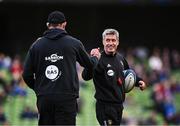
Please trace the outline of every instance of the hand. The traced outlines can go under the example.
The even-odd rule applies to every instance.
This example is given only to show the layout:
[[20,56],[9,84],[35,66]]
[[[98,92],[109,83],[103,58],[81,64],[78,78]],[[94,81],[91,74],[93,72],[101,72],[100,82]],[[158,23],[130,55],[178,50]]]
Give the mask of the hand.
[[144,81],[139,81],[138,84],[139,82],[139,87],[142,91],[143,90],[147,87],[145,82]]
[[101,53],[100,52],[100,48],[98,47],[99,48],[95,48],[91,50],[90,54],[91,56],[95,56],[99,59],[100,59]]

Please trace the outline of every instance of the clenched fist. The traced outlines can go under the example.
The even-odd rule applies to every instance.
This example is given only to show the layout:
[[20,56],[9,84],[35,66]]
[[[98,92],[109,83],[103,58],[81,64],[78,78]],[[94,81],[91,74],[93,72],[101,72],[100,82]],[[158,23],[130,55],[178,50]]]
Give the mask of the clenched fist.
[[95,56],[99,59],[100,59],[101,53],[100,52],[100,48],[95,48],[91,50],[90,54],[91,56]]

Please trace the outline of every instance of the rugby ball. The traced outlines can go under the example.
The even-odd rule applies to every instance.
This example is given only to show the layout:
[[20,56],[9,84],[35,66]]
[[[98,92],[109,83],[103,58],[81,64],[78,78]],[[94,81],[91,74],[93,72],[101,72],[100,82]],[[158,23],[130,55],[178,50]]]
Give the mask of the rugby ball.
[[134,87],[136,82],[136,72],[135,74],[134,70],[130,69],[127,69],[123,71],[124,75],[124,81],[125,79],[124,85],[125,93],[127,93],[131,91]]

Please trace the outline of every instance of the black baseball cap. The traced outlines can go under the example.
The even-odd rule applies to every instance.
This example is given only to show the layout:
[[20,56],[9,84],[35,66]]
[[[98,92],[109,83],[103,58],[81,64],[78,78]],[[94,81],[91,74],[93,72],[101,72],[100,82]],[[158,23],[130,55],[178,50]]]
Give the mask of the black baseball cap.
[[59,11],[54,11],[52,12],[48,15],[48,17],[47,22],[51,24],[57,24],[62,23],[66,21],[66,19],[63,13]]

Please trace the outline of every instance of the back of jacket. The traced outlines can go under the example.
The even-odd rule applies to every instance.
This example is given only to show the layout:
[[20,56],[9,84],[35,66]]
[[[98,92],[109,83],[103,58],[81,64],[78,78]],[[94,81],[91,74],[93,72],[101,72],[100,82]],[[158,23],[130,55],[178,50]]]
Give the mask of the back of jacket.
[[81,42],[67,34],[66,31],[59,29],[50,29],[52,30],[47,30],[42,37],[35,42],[33,44],[29,50],[28,54],[27,54],[24,66],[23,78],[29,87],[32,88],[35,92],[37,96],[47,95],[56,97],[57,99],[62,100],[66,100],[79,97],[78,96],[79,88],[79,83],[77,74],[76,69],[76,61],[78,61],[80,65],[86,68],[91,69],[92,69],[92,63]]

